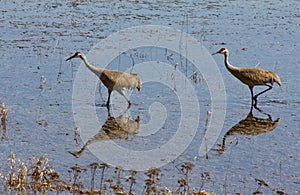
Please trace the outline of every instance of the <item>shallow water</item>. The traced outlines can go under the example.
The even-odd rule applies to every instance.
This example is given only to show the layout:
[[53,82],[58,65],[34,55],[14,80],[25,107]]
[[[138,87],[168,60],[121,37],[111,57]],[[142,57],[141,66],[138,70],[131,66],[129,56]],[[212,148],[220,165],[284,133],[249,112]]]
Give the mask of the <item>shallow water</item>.
[[[240,192],[248,195],[258,189],[267,194],[273,193],[273,189],[280,189],[288,194],[299,193],[299,165],[300,161],[299,142],[299,113],[300,109],[299,86],[299,41],[299,1],[266,1],[262,2],[226,1],[179,1],[150,3],[146,2],[96,2],[82,1],[76,6],[71,2],[49,1],[43,2],[29,1],[19,2],[0,1],[1,23],[0,94],[0,101],[8,105],[7,140],[0,141],[1,159],[0,164],[1,170],[5,170],[7,158],[11,152],[15,152],[19,158],[26,160],[34,156],[47,156],[58,171],[67,173],[67,169],[75,164],[86,165],[98,160],[89,150],[85,150],[80,158],[75,158],[67,151],[78,151],[84,144],[81,140],[78,146],[74,140],[74,121],[72,107],[72,98],[73,82],[81,63],[78,59],[69,63],[64,60],[78,50],[87,54],[98,42],[115,32],[130,27],[147,24],[168,26],[187,32],[197,39],[212,53],[224,46],[231,51],[230,62],[238,67],[256,66],[273,71],[280,75],[282,82],[282,88],[275,85],[273,89],[259,98],[259,108],[271,115],[273,120],[279,119],[278,127],[271,131],[257,135],[243,135],[239,132],[226,138],[225,152],[221,155],[215,150],[208,151],[208,159],[197,154],[204,135],[206,113],[211,110],[209,90],[205,80],[193,85],[199,98],[200,112],[196,135],[185,151],[176,160],[160,168],[164,174],[161,184],[176,190],[178,171],[174,166],[186,161],[191,161],[196,165],[191,175],[193,187],[199,188],[201,181],[199,175],[204,172],[208,172],[213,182],[205,182],[203,189],[220,194]],[[133,104],[128,112],[132,118],[141,117],[141,127],[138,134],[115,140],[120,146],[142,150],[160,147],[176,134],[180,117],[179,101],[174,89],[152,83],[146,83],[141,92],[134,91],[131,97]],[[220,149],[224,135],[235,125],[247,117],[250,109],[250,94],[249,89],[232,76],[223,65],[223,56],[213,56],[218,65],[226,87],[226,109],[226,116],[222,130],[213,149]],[[172,62],[163,51],[145,48],[132,53],[136,64],[151,60],[157,60],[179,64],[178,69],[190,77],[195,69],[185,69],[186,62],[174,54]],[[161,105],[165,105],[167,117],[161,130],[145,130],[152,116],[150,110]],[[108,67],[112,69],[126,70],[119,64],[128,64],[125,68],[131,68],[132,62],[128,52],[115,59]],[[103,107],[96,107],[97,116],[101,127],[107,119],[107,110]],[[103,104],[108,96],[102,85],[103,100],[97,90],[95,97],[95,104]],[[113,92],[113,116],[117,117],[123,108],[114,108],[114,102],[124,100]],[[255,179],[264,180],[271,188],[259,187]],[[269,117],[254,109],[253,116],[265,119]],[[157,121],[164,116],[164,110],[158,110],[161,115],[152,117]],[[160,103],[152,108],[154,102]],[[144,176],[140,174],[141,181]]]

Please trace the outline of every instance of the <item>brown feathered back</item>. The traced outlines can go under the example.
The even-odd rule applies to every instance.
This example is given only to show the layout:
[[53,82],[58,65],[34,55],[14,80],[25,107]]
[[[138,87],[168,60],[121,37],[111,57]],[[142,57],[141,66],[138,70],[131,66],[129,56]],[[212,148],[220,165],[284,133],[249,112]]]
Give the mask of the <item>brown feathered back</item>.
[[248,86],[263,85],[268,83],[273,84],[275,81],[280,87],[281,83],[280,78],[278,75],[271,71],[267,71],[259,68],[239,68],[235,67],[229,70],[232,74],[242,82]]
[[100,75],[100,79],[108,89],[112,91],[114,89],[116,90],[125,88],[132,89],[137,88],[139,91],[141,88],[141,80],[139,75],[137,74],[126,73],[118,71],[110,70],[104,70],[102,74]]

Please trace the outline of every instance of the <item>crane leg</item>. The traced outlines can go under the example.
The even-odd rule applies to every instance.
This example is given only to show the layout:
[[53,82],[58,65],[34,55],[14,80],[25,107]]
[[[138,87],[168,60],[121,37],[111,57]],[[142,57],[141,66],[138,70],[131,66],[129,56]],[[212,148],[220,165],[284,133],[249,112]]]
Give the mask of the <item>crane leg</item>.
[[256,99],[254,99],[253,94],[253,87],[249,86],[249,87],[251,94],[251,99],[252,103],[251,101],[251,107],[256,106]]
[[129,99],[126,95],[123,89],[121,90],[117,90],[126,100],[128,103],[128,107],[130,107],[131,103]]
[[111,92],[113,91],[108,90],[108,97],[106,105],[108,109],[109,107],[110,102]]
[[[257,101],[257,97],[262,94],[272,89],[272,86],[270,85],[264,84],[269,87],[265,90],[257,94],[253,97],[255,101]],[[256,104],[255,103],[255,105],[256,105]]]

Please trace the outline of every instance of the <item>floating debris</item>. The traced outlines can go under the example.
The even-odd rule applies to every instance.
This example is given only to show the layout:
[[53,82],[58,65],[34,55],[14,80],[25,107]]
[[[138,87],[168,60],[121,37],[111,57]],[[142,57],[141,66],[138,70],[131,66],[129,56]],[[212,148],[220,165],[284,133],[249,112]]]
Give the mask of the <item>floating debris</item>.
[[45,88],[46,82],[47,81],[46,77],[42,75],[40,78],[40,84],[39,89],[43,90]]
[[77,146],[78,144],[79,146],[79,139],[78,139],[80,136],[80,128],[79,127],[75,127],[74,130],[74,140]]

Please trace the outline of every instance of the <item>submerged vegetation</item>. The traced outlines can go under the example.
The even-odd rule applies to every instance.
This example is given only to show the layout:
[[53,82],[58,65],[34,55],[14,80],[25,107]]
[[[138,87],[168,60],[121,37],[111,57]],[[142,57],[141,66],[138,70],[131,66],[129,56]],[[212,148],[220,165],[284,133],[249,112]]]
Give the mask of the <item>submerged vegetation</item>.
[[[135,170],[126,171],[119,167],[114,168],[105,163],[98,164],[100,163],[95,162],[83,168],[78,165],[73,166],[68,170],[69,176],[65,178],[58,172],[55,171],[53,167],[49,165],[49,161],[46,157],[33,158],[28,162],[24,162],[16,157],[16,153],[11,153],[7,160],[8,168],[8,173],[4,173],[2,169],[0,175],[2,180],[1,181],[0,193],[11,192],[11,193],[24,194],[32,193],[39,194],[54,193],[59,194],[59,193],[86,194],[125,194],[127,195],[136,194],[134,187],[137,179],[136,177],[137,171]],[[145,172],[146,178],[144,185],[143,194],[161,194],[165,195],[182,194],[213,195],[204,191],[196,192],[192,191],[189,182],[189,174],[195,165],[189,162],[181,163],[179,170],[182,177],[178,179],[178,189],[173,191],[168,188],[160,184],[160,180],[163,175],[160,169],[156,168],[151,168]],[[113,174],[112,175],[106,174],[106,169],[114,169]],[[85,185],[83,181],[87,176],[91,185]],[[88,169],[90,169],[90,174],[88,173]]]

